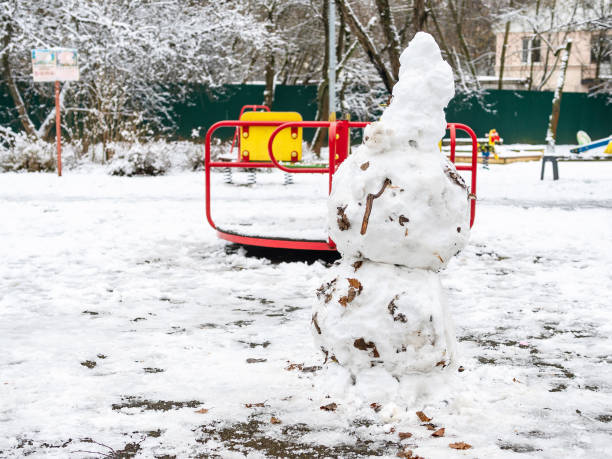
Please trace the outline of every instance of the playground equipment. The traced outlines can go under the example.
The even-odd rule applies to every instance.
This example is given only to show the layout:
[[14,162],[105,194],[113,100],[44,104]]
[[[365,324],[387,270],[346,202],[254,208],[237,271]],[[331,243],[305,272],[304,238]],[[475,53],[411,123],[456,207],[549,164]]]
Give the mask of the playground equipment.
[[479,150],[481,151],[483,159],[483,168],[488,170],[489,166],[489,157],[492,152],[496,160],[499,158],[497,153],[495,147],[496,142],[501,142],[501,138],[495,129],[491,129],[487,135],[486,141],[479,144]]
[[[277,168],[289,174],[329,174],[328,192],[331,192],[333,175],[344,160],[348,157],[350,150],[350,130],[364,128],[370,122],[357,122],[345,120],[333,121],[303,121],[299,115],[293,112],[270,112],[267,106],[244,106],[239,120],[226,120],[215,123],[207,131],[205,142],[205,190],[206,218],[211,227],[215,229],[219,238],[238,244],[261,247],[319,251],[336,251],[336,246],[329,237],[325,240],[298,239],[289,237],[270,237],[263,235],[256,236],[243,234],[218,226],[212,218],[211,199],[212,186],[211,181],[211,170],[215,168],[231,169],[235,168],[248,169]],[[329,147],[328,163],[312,165],[300,163],[302,134],[302,128],[328,129]],[[472,161],[470,165],[456,165],[458,171],[470,171],[470,190],[472,198],[470,205],[470,227],[475,219],[475,203],[478,144],[475,133],[468,126],[457,123],[447,123],[447,129],[450,133],[450,161],[455,162],[456,133],[459,129],[469,135],[472,147]],[[232,149],[237,144],[239,153],[236,160],[211,161],[211,140],[215,131],[223,127],[236,127]],[[263,109],[263,112],[245,111]],[[267,152],[267,157],[263,156],[262,151]]]
[[594,141],[590,141],[590,140],[584,131],[579,131],[578,135],[581,133],[586,136],[578,136],[586,141],[588,138],[588,143],[582,144],[575,148],[570,149],[570,152],[577,154],[590,150],[597,148],[606,146],[604,153],[608,154],[612,154],[612,136],[601,139]]

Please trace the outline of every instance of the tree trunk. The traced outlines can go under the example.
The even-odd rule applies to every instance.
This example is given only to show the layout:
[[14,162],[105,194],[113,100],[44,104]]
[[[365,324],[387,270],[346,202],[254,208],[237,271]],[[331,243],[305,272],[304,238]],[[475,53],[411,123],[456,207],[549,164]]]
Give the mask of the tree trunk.
[[394,85],[396,81],[391,73],[387,68],[375,46],[373,41],[356,16],[354,12],[346,0],[337,0],[337,4],[345,18],[351,30],[359,41],[366,54],[380,76],[383,83],[388,92],[391,93]]
[[37,138],[38,136],[35,127],[28,114],[23,100],[18,87],[12,75],[9,56],[9,47],[12,36],[12,23],[10,18],[3,14],[2,21],[7,26],[2,40],[3,51],[2,60],[3,71],[2,73],[3,77],[6,81],[9,91],[9,93],[17,110],[21,124],[27,135],[33,138]]
[[271,108],[274,99],[275,79],[275,58],[273,53],[268,54],[265,69],[265,81],[264,100],[264,104]]
[[511,21],[507,21],[505,25],[505,29],[503,42],[500,59],[499,81],[498,82],[498,90],[501,90],[503,87],[503,78],[505,62],[506,53],[507,47]]
[[[275,84],[275,80],[276,76],[275,71],[275,51],[270,45],[266,46],[265,55],[266,60],[265,65],[265,82],[264,99],[263,104],[271,108],[274,100]],[[276,2],[273,2],[267,6],[267,18],[266,31],[271,34],[275,28],[274,13],[277,5]]]
[[413,5],[413,17],[412,17],[415,33],[421,31],[426,31],[426,24],[428,16],[428,12],[425,6],[425,0],[414,0]]
[[399,38],[391,12],[388,0],[376,0],[376,4],[378,9],[382,27],[387,43],[387,51],[391,67],[393,78],[397,81],[399,74],[400,63],[399,59],[401,52]]
[[475,68],[472,61],[471,54],[468,47],[463,34],[462,29],[462,22],[459,16],[453,0],[448,0],[448,6],[454,21],[457,35],[461,49],[467,62],[468,67],[473,78],[475,84],[477,88],[480,88]]
[[547,145],[546,150],[546,154],[554,154],[556,134],[560,112],[561,99],[572,44],[571,40],[568,40],[565,47],[556,52],[561,52],[561,63],[557,83],[552,102],[552,109],[546,135],[546,141]]
[[[531,60],[528,81],[528,85],[527,90],[531,90],[532,89],[533,79],[533,74],[534,64],[533,60]],[[535,11],[536,17],[537,17],[539,13],[540,3],[541,0],[537,0],[536,3]],[[548,62],[548,48],[547,51],[546,62]],[[546,67],[544,67],[544,73],[546,73]],[[537,30],[534,30],[534,31],[535,32],[537,37]]]
[[437,17],[434,6],[432,0],[428,0],[428,8],[438,36],[438,41],[440,46],[444,52],[446,56],[447,62],[450,64],[456,74],[458,72],[450,51],[448,47],[443,33],[438,22]]

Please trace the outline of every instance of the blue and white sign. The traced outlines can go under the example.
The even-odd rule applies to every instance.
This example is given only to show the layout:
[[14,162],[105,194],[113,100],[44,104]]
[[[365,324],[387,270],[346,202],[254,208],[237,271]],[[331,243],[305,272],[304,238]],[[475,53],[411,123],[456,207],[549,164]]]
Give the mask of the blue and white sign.
[[32,50],[32,58],[33,78],[35,82],[66,81],[74,81],[79,79],[78,57],[78,53],[76,49],[66,48],[56,48],[54,49],[36,49]]

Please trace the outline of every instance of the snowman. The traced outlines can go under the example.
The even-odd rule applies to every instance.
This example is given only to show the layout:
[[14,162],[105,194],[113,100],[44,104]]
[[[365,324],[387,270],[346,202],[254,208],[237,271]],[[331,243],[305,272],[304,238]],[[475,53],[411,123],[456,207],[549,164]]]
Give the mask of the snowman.
[[404,377],[442,372],[453,364],[455,343],[454,330],[446,308],[445,297],[438,274],[467,243],[469,236],[469,190],[455,168],[440,151],[438,144],[446,129],[444,109],[454,94],[454,82],[451,68],[442,58],[439,48],[431,35],[419,31],[401,55],[399,79],[393,90],[392,100],[379,121],[368,126],[364,133],[364,142],[340,166],[333,179],[333,187],[328,203],[328,217],[330,234],[342,256],[340,263],[332,268],[332,277],[318,289],[311,324],[316,347],[322,351],[327,366],[338,365],[349,371],[353,384],[371,378],[374,370],[379,377],[401,381]]

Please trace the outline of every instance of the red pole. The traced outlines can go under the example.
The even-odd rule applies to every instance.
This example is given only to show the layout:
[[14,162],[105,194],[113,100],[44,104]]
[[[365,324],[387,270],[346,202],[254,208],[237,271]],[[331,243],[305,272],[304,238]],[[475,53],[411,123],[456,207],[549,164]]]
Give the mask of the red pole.
[[61,149],[61,127],[60,104],[60,82],[56,80],[55,85],[55,94],[56,116],[56,132],[57,154],[57,165],[58,177],[62,175]]

